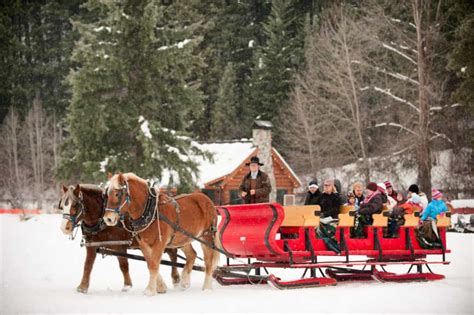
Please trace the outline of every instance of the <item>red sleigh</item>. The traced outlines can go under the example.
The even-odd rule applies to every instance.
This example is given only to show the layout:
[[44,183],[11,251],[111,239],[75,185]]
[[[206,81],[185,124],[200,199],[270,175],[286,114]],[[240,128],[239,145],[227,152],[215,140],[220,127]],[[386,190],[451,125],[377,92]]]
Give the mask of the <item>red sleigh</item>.
[[[227,259],[227,264],[219,268],[215,276],[222,285],[241,284],[270,283],[279,289],[335,285],[339,281],[364,280],[391,281],[426,281],[444,279],[443,275],[433,273],[428,265],[435,264],[449,264],[444,257],[450,251],[446,249],[446,228],[449,224],[449,213],[438,220],[438,233],[442,245],[440,249],[424,249],[419,245],[415,235],[415,229],[418,224],[418,218],[414,215],[405,215],[405,225],[400,227],[398,238],[384,238],[383,228],[387,226],[387,217],[383,214],[374,215],[373,225],[365,227],[366,238],[351,238],[350,230],[354,223],[354,217],[350,207],[342,207],[335,236],[341,252],[330,250],[316,232],[320,222],[320,206],[291,206],[283,207],[277,203],[264,204],[218,206],[218,211],[221,217],[218,230],[223,250],[236,260]],[[301,278],[289,281],[283,281],[274,274],[280,268],[290,268],[303,270]],[[402,274],[387,272],[386,267],[405,264],[409,268],[407,272]],[[442,257],[436,261],[427,259],[435,256]],[[353,256],[359,256],[357,260],[352,260]],[[321,275],[317,277],[317,270]]]

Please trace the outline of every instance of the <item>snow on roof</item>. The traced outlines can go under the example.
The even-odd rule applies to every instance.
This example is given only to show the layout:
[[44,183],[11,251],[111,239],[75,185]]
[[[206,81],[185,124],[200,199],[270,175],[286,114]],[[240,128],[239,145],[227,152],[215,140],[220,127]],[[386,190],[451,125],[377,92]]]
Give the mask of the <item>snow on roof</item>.
[[474,199],[465,199],[461,200],[452,200],[451,202],[452,206],[456,209],[461,208],[474,208]]
[[253,146],[251,141],[247,142],[212,143],[200,144],[200,148],[213,154],[213,161],[205,160],[201,158],[196,159],[199,164],[199,177],[197,180],[198,187],[203,187],[205,183],[231,173],[257,148]]
[[294,172],[292,169],[283,158],[278,151],[274,148],[273,149],[276,154],[286,167],[292,175],[297,181],[301,186],[302,184],[302,183],[300,179],[298,177]]

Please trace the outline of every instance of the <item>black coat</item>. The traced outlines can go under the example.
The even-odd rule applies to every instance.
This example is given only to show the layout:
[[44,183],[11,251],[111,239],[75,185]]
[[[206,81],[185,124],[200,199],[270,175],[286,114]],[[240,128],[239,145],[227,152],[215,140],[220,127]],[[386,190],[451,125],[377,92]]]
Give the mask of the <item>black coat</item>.
[[370,215],[377,213],[381,213],[383,208],[382,194],[377,194],[367,203],[361,205],[359,211],[361,214]]
[[309,191],[308,191],[306,196],[305,198],[304,205],[316,205],[318,204],[318,200],[322,194],[321,193],[318,189],[314,194]]
[[339,210],[339,209],[342,204],[342,202],[339,194],[338,193],[334,193],[330,194],[322,193],[322,194],[318,200],[317,204],[321,206],[321,217],[326,217],[330,216],[336,219],[338,218]]

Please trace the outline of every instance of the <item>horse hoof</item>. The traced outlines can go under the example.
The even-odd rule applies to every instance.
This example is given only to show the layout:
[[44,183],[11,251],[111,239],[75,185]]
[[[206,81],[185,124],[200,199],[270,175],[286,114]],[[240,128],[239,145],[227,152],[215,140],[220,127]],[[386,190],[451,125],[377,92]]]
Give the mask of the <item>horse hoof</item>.
[[167,292],[167,288],[166,285],[160,285],[157,287],[157,291],[159,294],[163,294]]
[[130,291],[130,290],[132,287],[132,285],[124,285],[123,289],[122,287],[122,292],[126,292]]
[[76,291],[80,293],[87,294],[88,290],[88,288],[84,288],[79,286],[79,287],[76,288]]
[[178,278],[173,278],[173,282],[172,280],[173,285],[175,288],[178,287],[181,281],[180,277],[176,277]]
[[189,288],[190,286],[190,282],[180,282],[179,287],[183,290],[185,290]]
[[154,296],[156,293],[156,291],[150,289],[146,289],[144,292],[145,295],[150,296]]

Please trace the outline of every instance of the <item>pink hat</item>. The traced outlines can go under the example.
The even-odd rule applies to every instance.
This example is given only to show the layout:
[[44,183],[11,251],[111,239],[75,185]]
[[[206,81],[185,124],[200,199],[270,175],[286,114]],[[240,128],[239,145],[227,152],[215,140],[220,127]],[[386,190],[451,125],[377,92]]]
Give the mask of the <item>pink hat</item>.
[[384,194],[386,193],[386,187],[384,183],[378,183],[377,186],[377,190]]
[[432,199],[438,200],[442,198],[443,194],[438,190],[436,188],[432,188]]
[[384,182],[384,183],[386,187],[386,189],[393,187],[392,183],[391,182],[387,180],[387,181]]

